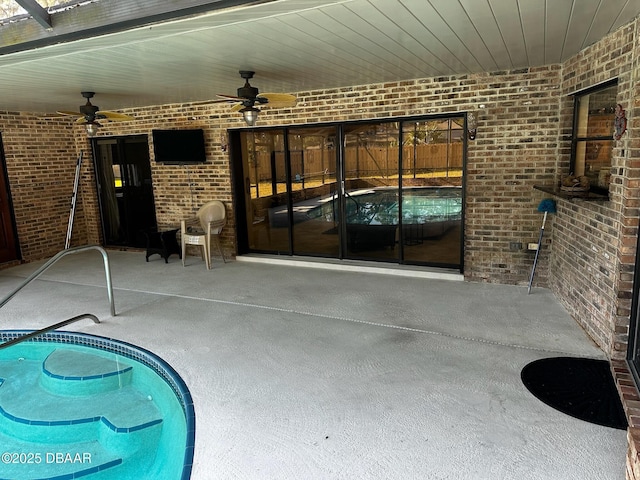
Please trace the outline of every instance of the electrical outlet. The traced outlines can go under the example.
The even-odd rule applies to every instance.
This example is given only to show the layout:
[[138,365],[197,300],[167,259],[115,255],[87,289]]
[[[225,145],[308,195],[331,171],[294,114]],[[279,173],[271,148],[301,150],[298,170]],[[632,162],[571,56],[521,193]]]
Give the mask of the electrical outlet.
[[522,250],[523,246],[524,245],[520,242],[510,242],[509,245],[509,249],[512,251],[517,251]]
[[538,244],[536,243],[528,243],[527,249],[530,251],[534,251],[538,250]]

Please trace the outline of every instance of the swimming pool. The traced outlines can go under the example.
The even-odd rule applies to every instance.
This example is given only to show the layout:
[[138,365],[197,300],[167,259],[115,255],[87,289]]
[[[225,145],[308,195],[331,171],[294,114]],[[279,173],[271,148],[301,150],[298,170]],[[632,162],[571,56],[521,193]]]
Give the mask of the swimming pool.
[[[190,478],[195,434],[195,416],[191,395],[179,375],[165,362],[151,352],[127,343],[93,335],[65,332],[51,332],[0,351],[0,480],[11,479],[29,480],[34,479],[61,480],[84,478],[88,480],[125,480],[129,479],[186,480]],[[29,331],[0,331],[0,341],[5,342]]]

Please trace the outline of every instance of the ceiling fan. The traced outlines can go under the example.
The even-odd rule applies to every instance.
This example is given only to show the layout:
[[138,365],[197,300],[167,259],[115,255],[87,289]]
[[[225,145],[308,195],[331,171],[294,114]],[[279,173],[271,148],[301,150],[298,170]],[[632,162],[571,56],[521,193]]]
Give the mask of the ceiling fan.
[[260,94],[258,89],[250,85],[249,80],[254,77],[255,72],[242,70],[238,72],[245,81],[245,85],[237,90],[237,96],[223,95],[219,93],[218,97],[222,98],[213,102],[218,103],[224,102],[236,103],[232,110],[241,112],[246,123],[250,126],[255,125],[260,110],[254,106],[257,104],[262,105],[267,105],[271,107],[291,107],[296,105],[297,101],[295,96],[289,94],[269,93]]
[[86,104],[80,106],[78,112],[68,111],[58,111],[57,113],[61,115],[78,117],[76,123],[85,124],[89,136],[94,136],[101,124],[96,121],[98,120],[123,121],[133,120],[134,118],[128,115],[107,111],[101,111],[98,106],[92,104],[90,99],[94,97],[95,92],[82,91],[81,93],[83,97],[87,99]]

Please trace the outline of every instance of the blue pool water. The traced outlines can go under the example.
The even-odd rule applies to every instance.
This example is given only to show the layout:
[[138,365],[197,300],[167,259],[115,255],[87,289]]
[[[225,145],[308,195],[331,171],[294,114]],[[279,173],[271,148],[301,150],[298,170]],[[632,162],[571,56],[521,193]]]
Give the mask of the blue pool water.
[[[0,480],[11,479],[29,480],[33,479],[62,480],[81,478],[89,480],[186,480],[190,478],[195,430],[195,417],[191,397],[184,383],[173,369],[161,359],[150,352],[126,343],[86,334],[55,332],[0,350]],[[16,331],[0,331],[0,341],[6,341],[28,332]]]
[[[400,221],[400,210],[402,214],[402,224],[425,224],[439,222],[449,222],[461,220],[462,211],[462,189],[458,187],[420,187],[403,189],[401,203],[397,188],[377,188],[349,192],[346,198],[346,216],[347,224],[370,225],[398,225]],[[311,218],[323,218],[327,221],[335,221],[337,216],[337,207],[334,199],[308,211],[307,215]]]

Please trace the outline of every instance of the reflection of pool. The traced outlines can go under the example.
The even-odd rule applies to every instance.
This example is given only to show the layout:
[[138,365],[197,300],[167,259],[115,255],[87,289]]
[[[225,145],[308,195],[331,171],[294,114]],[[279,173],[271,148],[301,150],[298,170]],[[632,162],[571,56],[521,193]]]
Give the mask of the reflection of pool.
[[[406,188],[402,190],[402,224],[424,224],[442,222],[455,222],[461,219],[462,208],[461,187],[421,187],[419,188]],[[346,197],[346,216],[347,224],[370,225],[398,225],[400,208],[398,189],[381,188],[353,191],[349,192]],[[338,220],[338,211],[335,198],[323,204],[312,209],[307,212],[308,217],[317,219],[321,218],[332,222]]]
[[[346,227],[348,247],[352,250],[361,250],[387,248],[394,248],[398,239],[398,227],[402,224],[402,237],[404,245],[419,245],[426,239],[443,236],[450,229],[460,224],[462,212],[462,191],[460,187],[415,187],[402,189],[402,199],[400,204],[399,192],[398,188],[380,188],[352,191],[346,194]],[[324,200],[323,204],[307,211],[307,219],[338,223],[339,219],[336,196]]]
[[[0,479],[56,479],[119,480],[149,478],[160,480],[189,479],[193,452],[195,417],[191,398],[184,383],[171,367],[152,353],[122,342],[84,334],[56,332],[0,350],[0,443],[3,449]],[[0,341],[6,341],[28,332],[21,331],[0,331]]]

